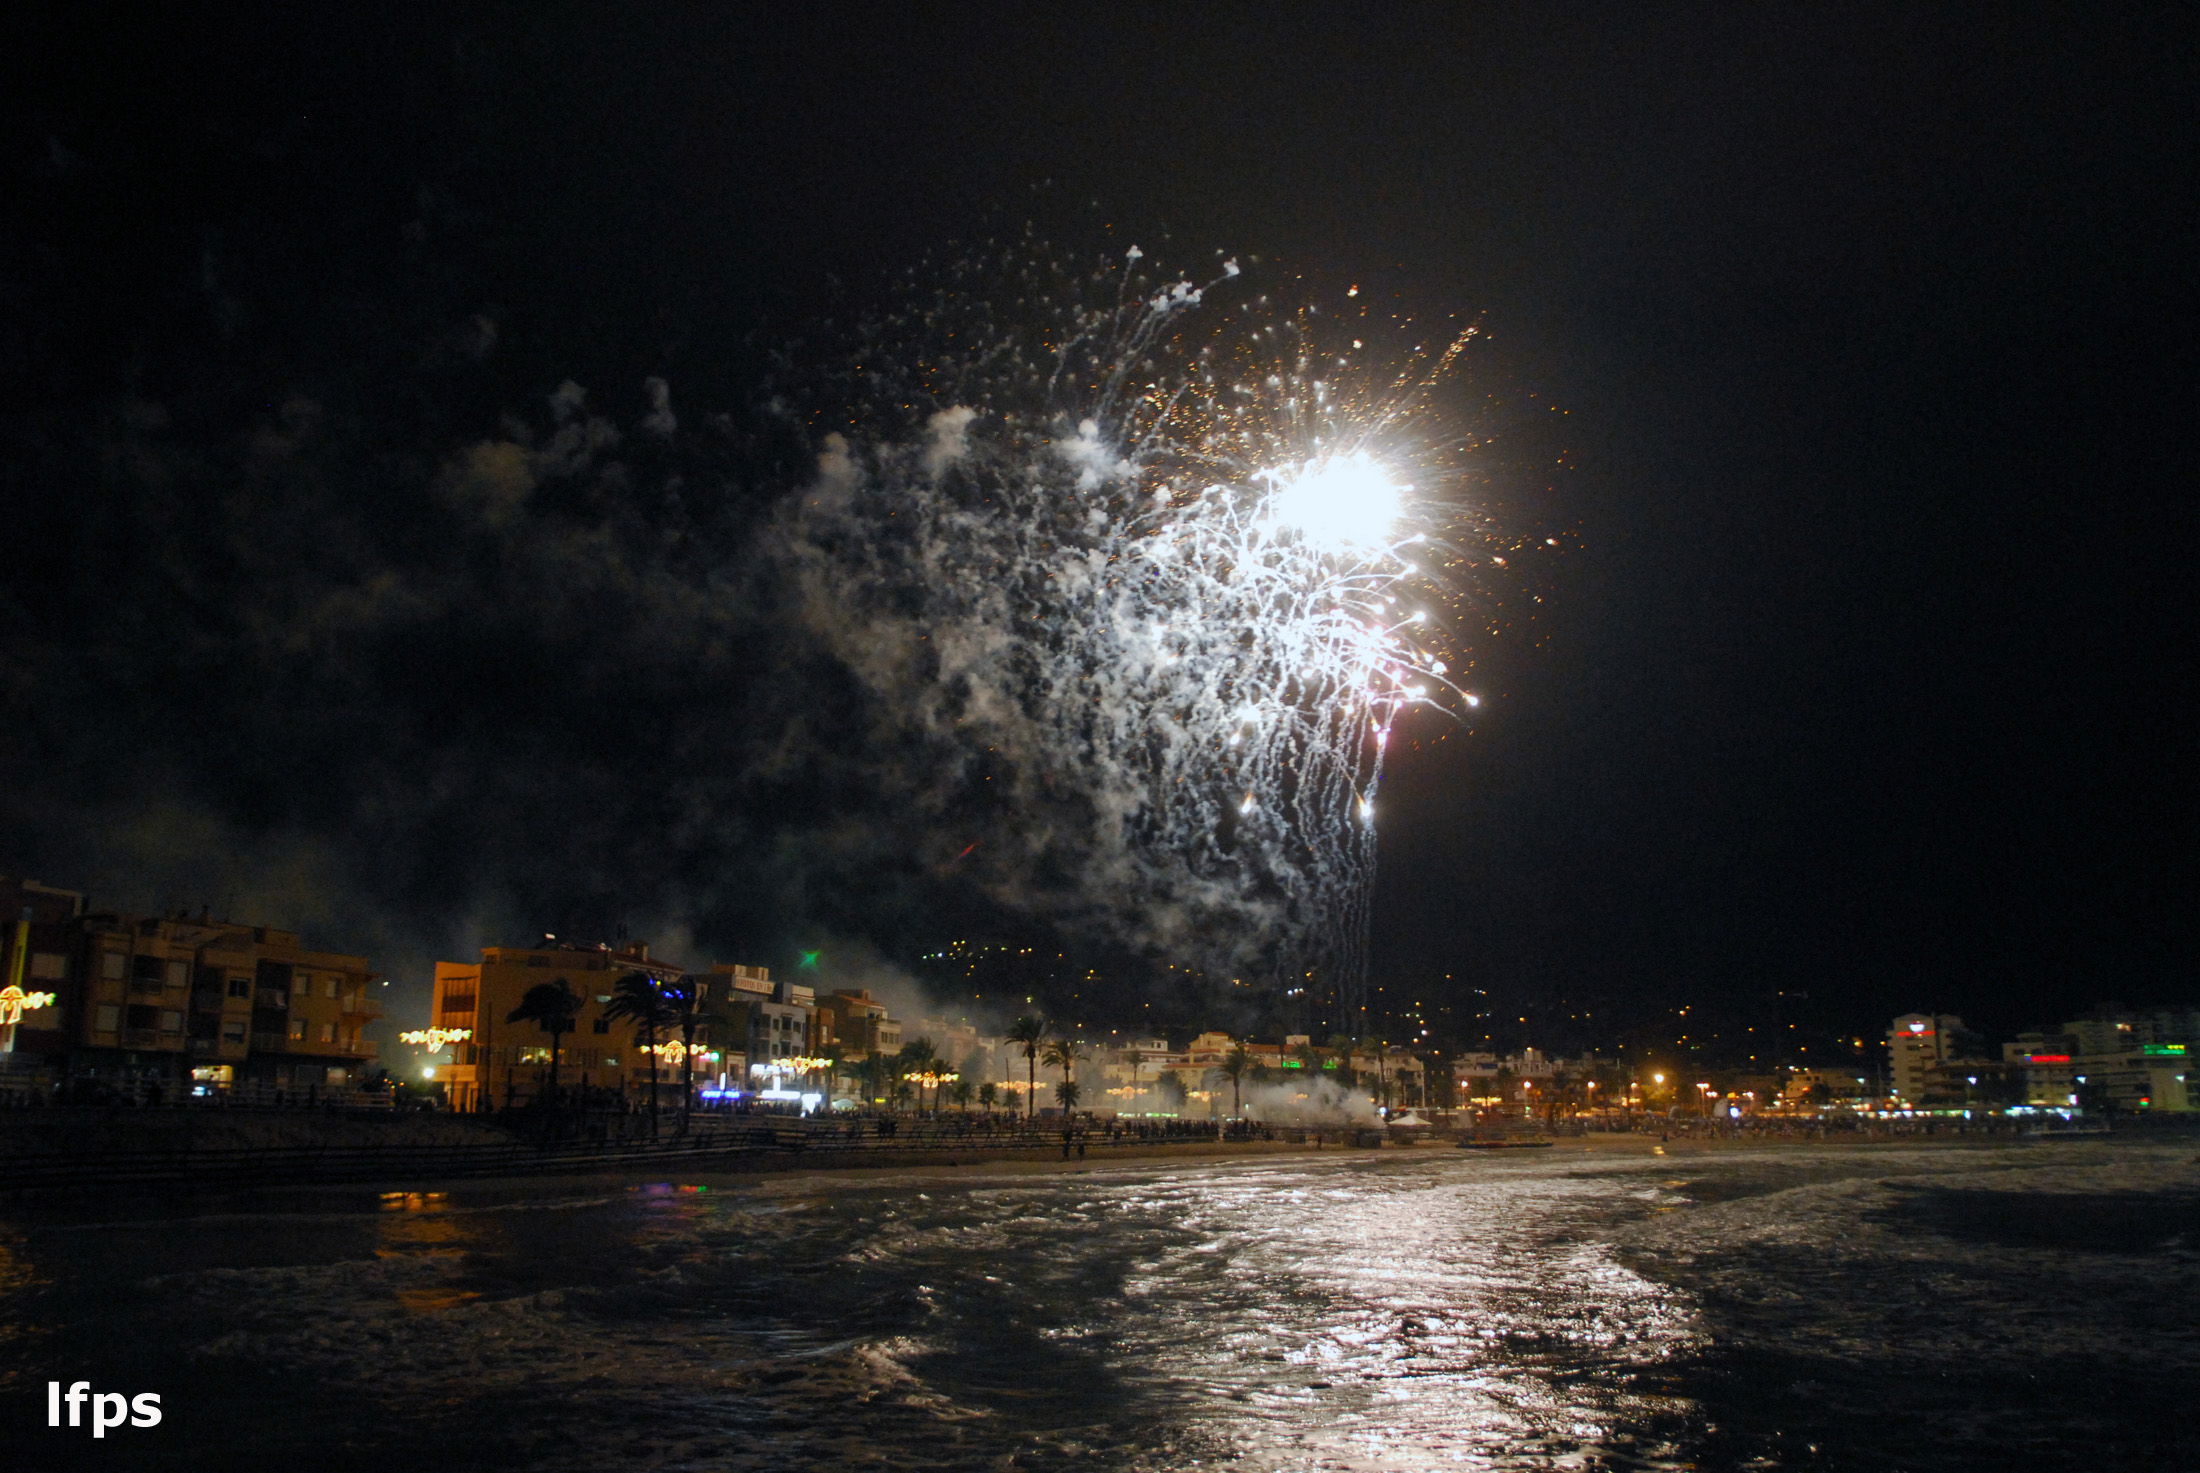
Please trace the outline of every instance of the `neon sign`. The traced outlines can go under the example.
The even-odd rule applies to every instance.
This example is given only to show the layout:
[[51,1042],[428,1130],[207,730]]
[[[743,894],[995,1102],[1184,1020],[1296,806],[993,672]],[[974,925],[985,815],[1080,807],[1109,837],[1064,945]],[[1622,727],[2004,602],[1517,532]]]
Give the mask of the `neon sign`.
[[399,1042],[420,1046],[432,1052],[439,1051],[450,1044],[470,1040],[473,1035],[472,1029],[454,1029],[431,1028],[423,1030],[415,1030],[399,1033]]
[[810,1073],[832,1067],[833,1061],[827,1058],[804,1056],[789,1056],[772,1060],[752,1062],[749,1067],[752,1074]]
[[20,1023],[25,1012],[51,1006],[56,1000],[56,994],[48,992],[27,993],[16,984],[11,983],[0,989],[0,1026],[11,1026]]
[[699,1046],[691,1051],[682,1041],[673,1040],[641,1048],[639,1052],[652,1053],[670,1063],[677,1064],[690,1055],[699,1062],[715,1060],[720,1057],[719,1052]]

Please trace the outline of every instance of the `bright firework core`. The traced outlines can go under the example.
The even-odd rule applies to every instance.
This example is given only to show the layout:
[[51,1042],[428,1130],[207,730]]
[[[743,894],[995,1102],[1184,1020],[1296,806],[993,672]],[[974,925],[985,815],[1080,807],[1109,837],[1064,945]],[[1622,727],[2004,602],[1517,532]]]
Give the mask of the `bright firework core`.
[[1395,540],[1397,527],[1404,513],[1404,488],[1393,481],[1383,467],[1364,452],[1306,464],[1295,478],[1283,482],[1269,503],[1269,516],[1276,525],[1296,530],[1318,548],[1342,554],[1357,554],[1380,550]]

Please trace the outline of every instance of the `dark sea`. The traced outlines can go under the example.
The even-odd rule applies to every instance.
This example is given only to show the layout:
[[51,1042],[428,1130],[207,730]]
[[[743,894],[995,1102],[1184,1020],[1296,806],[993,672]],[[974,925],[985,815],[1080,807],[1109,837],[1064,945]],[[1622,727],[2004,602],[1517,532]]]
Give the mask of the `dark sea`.
[[[1041,1175],[991,1168],[604,1183],[485,1184],[410,1195],[324,1188],[240,1198],[0,1205],[0,1465],[10,1469],[559,1470],[1372,1470],[1500,1469],[2151,1470],[2195,1466],[2200,1427],[2200,1145],[2106,1141],[1642,1153],[1407,1150],[1108,1165]],[[162,1424],[107,1433],[45,1429],[48,1379],[161,1396]]]

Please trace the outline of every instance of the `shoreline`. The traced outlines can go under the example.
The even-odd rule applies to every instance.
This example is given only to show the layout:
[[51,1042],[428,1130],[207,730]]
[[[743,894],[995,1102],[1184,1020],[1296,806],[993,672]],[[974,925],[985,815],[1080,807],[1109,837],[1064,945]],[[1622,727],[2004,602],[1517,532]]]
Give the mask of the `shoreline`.
[[[385,1193],[440,1192],[462,1187],[510,1190],[525,1186],[710,1180],[730,1185],[744,1179],[793,1179],[855,1183],[898,1172],[950,1178],[959,1175],[1046,1175],[1105,1167],[1138,1168],[1287,1156],[1342,1155],[1373,1162],[1517,1156],[1522,1148],[1461,1153],[1454,1138],[1385,1141],[1381,1146],[1309,1141],[1184,1139],[1171,1143],[1128,1140],[1112,1143],[1086,1138],[1084,1152],[1060,1155],[1058,1142],[835,1145],[810,1149],[702,1150],[631,1157],[570,1157],[553,1164],[526,1157],[455,1171],[431,1149],[412,1161],[402,1146],[371,1162],[324,1174],[299,1161],[295,1176],[282,1170],[283,1151],[235,1151],[227,1170],[194,1171],[185,1159],[169,1155],[166,1170],[149,1178],[124,1171],[102,1180],[94,1169],[45,1181],[11,1183],[7,1162],[0,1159],[0,1211],[8,1204],[127,1196],[184,1199],[305,1190],[361,1190]],[[1988,1134],[1951,1133],[1816,1137],[1680,1136],[1664,1139],[1640,1132],[1551,1137],[1527,1149],[1530,1159],[1635,1157],[1673,1160],[1775,1150],[1961,1149],[2023,1143],[2057,1149],[2077,1142]],[[2144,1140],[2151,1132],[2120,1133],[2093,1139]],[[55,1164],[53,1153],[14,1159]]]

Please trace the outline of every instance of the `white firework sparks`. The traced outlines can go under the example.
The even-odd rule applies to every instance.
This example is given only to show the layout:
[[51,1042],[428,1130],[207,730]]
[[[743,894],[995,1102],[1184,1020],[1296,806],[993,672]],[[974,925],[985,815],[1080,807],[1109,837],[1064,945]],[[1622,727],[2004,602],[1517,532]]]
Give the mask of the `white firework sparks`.
[[1236,266],[1207,285],[1141,282],[1135,250],[1120,268],[1075,277],[1034,256],[986,281],[982,269],[881,330],[861,367],[864,403],[828,437],[816,486],[789,511],[776,538],[806,620],[865,691],[874,741],[927,750],[927,770],[953,769],[952,785],[913,784],[911,801],[936,810],[946,843],[974,829],[988,841],[982,878],[1000,896],[1147,943],[1171,959],[1333,997],[1345,1024],[1363,1006],[1377,794],[1396,721],[1412,707],[1472,704],[1436,651],[1465,515],[1415,468],[1444,477],[1443,458],[1414,432],[1421,396],[1466,338],[1373,385],[1349,357],[1319,351],[1307,319],[1275,316],[1261,302],[1211,303]]

